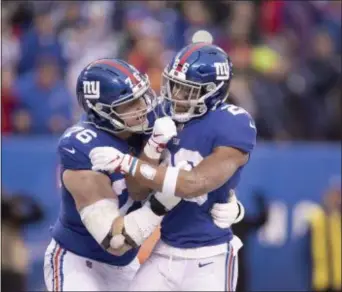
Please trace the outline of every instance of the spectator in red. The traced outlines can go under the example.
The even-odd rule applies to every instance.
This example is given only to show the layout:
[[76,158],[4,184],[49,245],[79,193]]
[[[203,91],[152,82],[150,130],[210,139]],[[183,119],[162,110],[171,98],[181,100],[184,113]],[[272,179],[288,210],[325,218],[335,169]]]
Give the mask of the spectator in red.
[[165,49],[162,42],[161,26],[157,26],[160,23],[150,18],[143,21],[139,31],[140,37],[136,42],[132,50],[129,54],[127,58],[128,62],[135,66],[138,70],[147,73],[149,77],[152,87],[157,93],[160,88],[161,74],[164,66],[163,61],[163,53]]
[[261,34],[265,35],[266,37],[275,35],[281,31],[283,27],[283,15],[284,1],[263,1],[260,8],[260,24]]
[[8,68],[3,68],[2,73],[2,84],[1,95],[2,99],[1,108],[1,129],[2,135],[5,134],[12,133],[13,131],[12,116],[17,104],[17,99],[12,89],[14,77],[14,71],[12,67],[6,67]]

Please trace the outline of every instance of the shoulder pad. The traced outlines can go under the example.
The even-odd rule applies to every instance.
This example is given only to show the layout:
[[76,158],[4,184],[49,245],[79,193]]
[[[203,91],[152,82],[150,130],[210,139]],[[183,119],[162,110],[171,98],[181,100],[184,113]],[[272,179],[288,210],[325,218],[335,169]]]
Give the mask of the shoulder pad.
[[255,145],[257,132],[255,124],[253,119],[247,111],[240,107],[235,106],[226,104],[220,107],[211,113],[211,119],[212,127],[214,127],[215,138],[214,139],[214,147],[225,146],[237,148],[245,152],[251,152]]
[[126,142],[115,137],[90,125],[81,123],[67,129],[60,139],[58,146],[58,151],[61,161],[61,163],[64,168],[75,169],[91,169],[91,165],[89,157],[90,152],[94,147],[109,146],[114,147],[124,153],[128,152],[128,147]]

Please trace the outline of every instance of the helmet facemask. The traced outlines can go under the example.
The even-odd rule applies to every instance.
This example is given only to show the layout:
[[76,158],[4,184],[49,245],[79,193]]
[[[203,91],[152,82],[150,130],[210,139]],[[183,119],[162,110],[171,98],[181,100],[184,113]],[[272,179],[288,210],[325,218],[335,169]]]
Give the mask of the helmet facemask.
[[199,83],[186,80],[185,74],[172,70],[169,74],[165,68],[162,77],[162,84],[161,93],[162,97],[169,101],[171,103],[170,112],[171,118],[178,122],[184,123],[193,118],[201,116],[207,112],[208,108],[205,102],[208,98],[215,95],[221,88],[225,84],[222,82],[218,85],[212,82],[206,83]]
[[[133,93],[124,96],[110,105],[98,102],[94,105],[87,101],[87,106],[102,118],[110,122],[110,123],[115,128],[111,131],[117,133],[119,132],[127,131],[135,133],[142,133],[149,132],[152,128],[148,126],[150,125],[146,115],[153,113],[157,103],[155,93],[151,88],[147,76],[132,89]],[[131,125],[130,121],[137,121],[138,119],[142,122],[135,125]],[[130,110],[131,107],[136,107],[139,106],[137,110]]]

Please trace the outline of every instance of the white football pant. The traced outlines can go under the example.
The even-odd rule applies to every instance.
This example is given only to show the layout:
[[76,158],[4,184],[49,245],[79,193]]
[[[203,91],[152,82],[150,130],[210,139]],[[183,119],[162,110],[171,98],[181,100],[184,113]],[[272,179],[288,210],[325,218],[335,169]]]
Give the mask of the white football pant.
[[242,244],[239,238],[234,235],[234,239],[228,244],[224,244],[219,246],[207,247],[192,249],[180,249],[171,247],[159,240],[149,259],[142,265],[129,288],[130,291],[235,291],[238,277],[238,258],[237,253]]
[[139,268],[140,264],[136,257],[129,265],[123,267],[115,266],[89,259],[77,255],[60,247],[58,243],[54,240],[52,240],[47,249],[45,254],[44,267],[44,273],[45,283],[48,291],[127,291],[129,283],[131,282]]

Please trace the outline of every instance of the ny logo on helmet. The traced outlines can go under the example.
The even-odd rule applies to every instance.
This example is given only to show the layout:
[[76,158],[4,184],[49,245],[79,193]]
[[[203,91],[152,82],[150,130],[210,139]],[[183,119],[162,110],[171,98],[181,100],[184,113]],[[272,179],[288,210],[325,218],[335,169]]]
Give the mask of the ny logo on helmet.
[[83,81],[83,87],[84,97],[90,99],[99,99],[100,97],[100,82],[98,81]]
[[219,63],[221,62],[215,62],[214,65],[216,69],[216,79],[219,80],[228,80],[230,76],[229,67],[227,62]]

